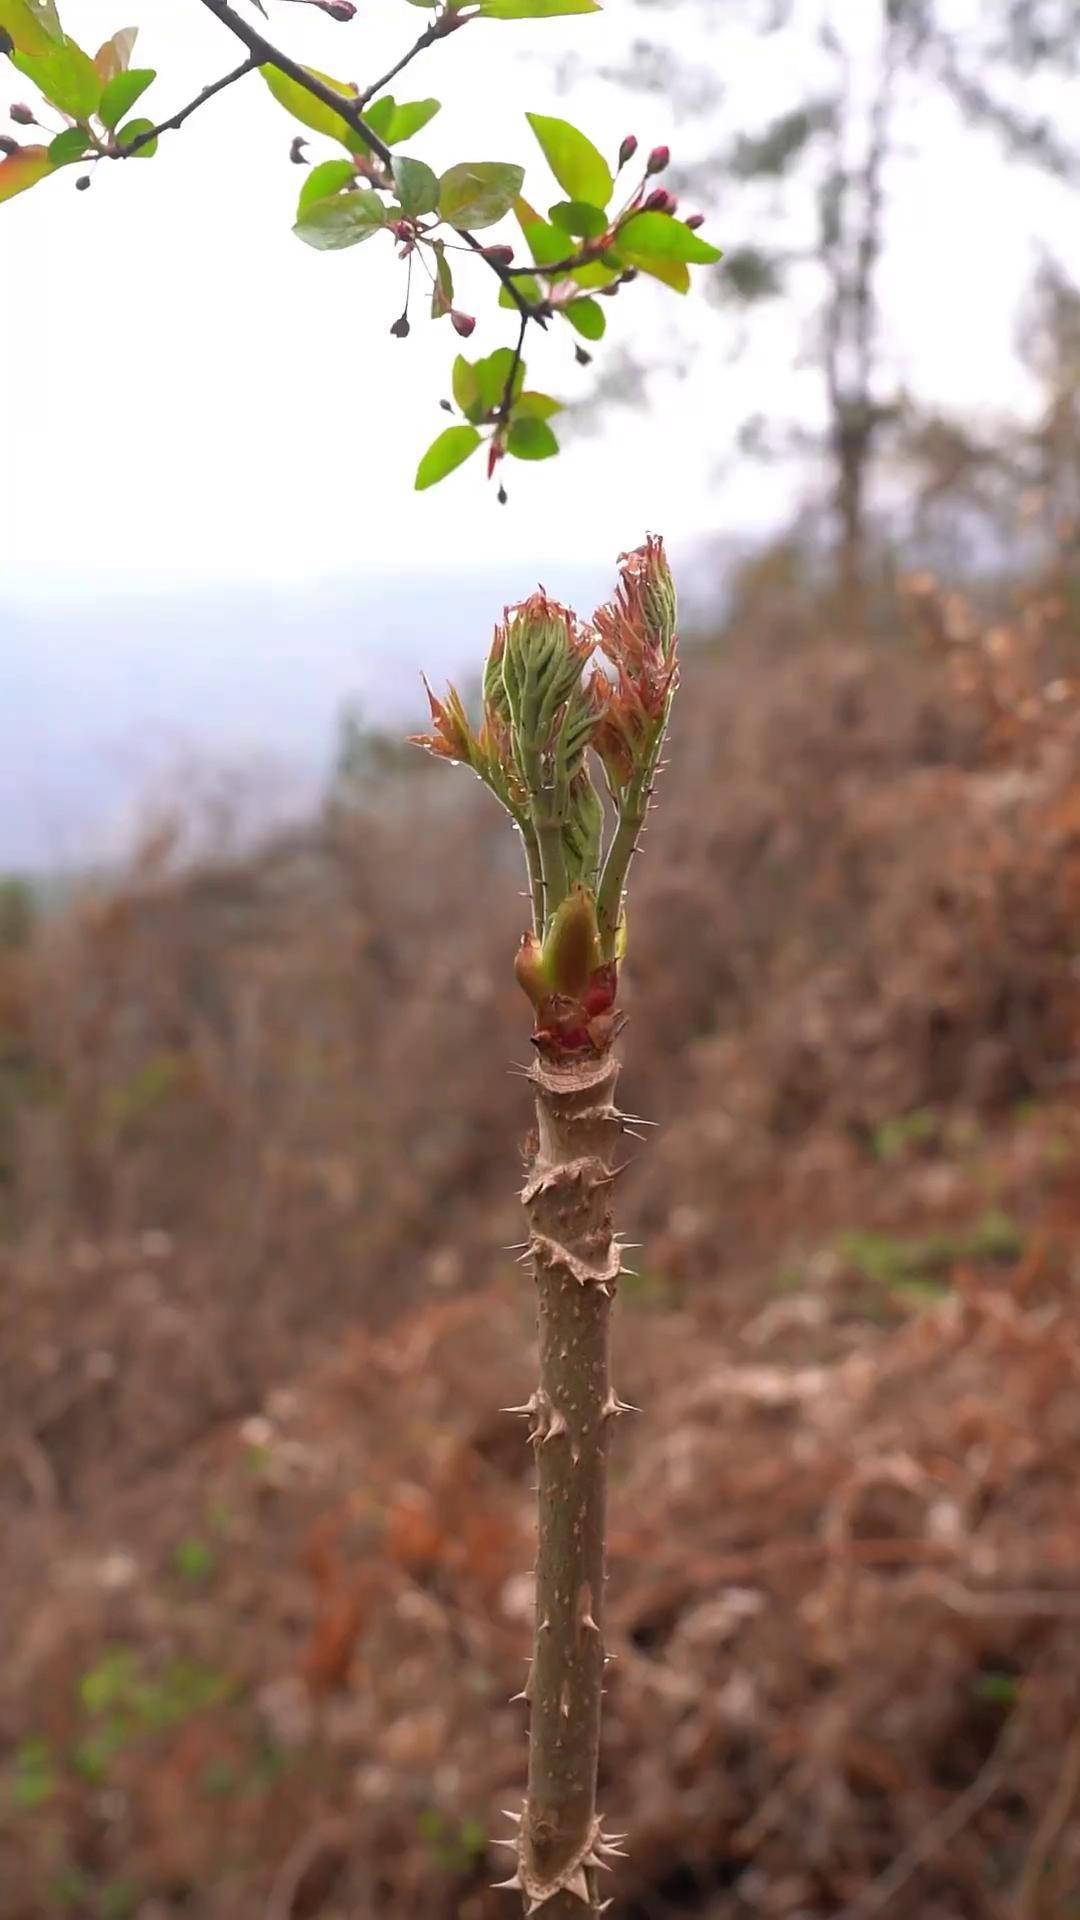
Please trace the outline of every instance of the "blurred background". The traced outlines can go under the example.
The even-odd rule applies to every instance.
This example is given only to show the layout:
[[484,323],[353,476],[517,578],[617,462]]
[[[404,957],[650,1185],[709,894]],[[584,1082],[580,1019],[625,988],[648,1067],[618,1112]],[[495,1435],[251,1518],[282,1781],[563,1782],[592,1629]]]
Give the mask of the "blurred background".
[[[290,124],[257,84],[212,102],[144,168],[102,169],[85,195],[64,174],[4,206],[0,363],[0,1484],[0,1914],[11,1920],[498,1920],[499,1835],[525,1779],[520,1677],[530,1635],[533,1502],[519,1426],[498,1412],[532,1384],[532,1290],[513,1265],[527,1014],[509,967],[522,915],[513,839],[487,796],[401,743],[422,714],[418,669],[473,685],[501,607],[541,583],[585,614],[612,589],[618,551],[662,530],[683,588],[685,671],[660,807],[634,877],[626,1103],[660,1123],[626,1181],[624,1225],[642,1246],[617,1314],[617,1385],[643,1412],[619,1434],[613,1470],[603,1811],[631,1837],[612,1884],[613,1920],[1075,1920],[1080,1913],[1080,1105],[1080,568],[1080,267],[1077,0],[613,0],[590,18],[460,32],[414,71],[446,103],[419,150],[444,166],[474,142],[539,171],[523,111],[565,113],[612,154],[625,132],[672,146],[671,184],[726,253],[685,302],[637,283],[588,370],[555,338],[532,350],[530,380],[571,398],[559,467],[515,468],[504,510],[469,468],[424,496],[410,489],[450,366],[443,329],[390,338],[402,288],[375,251],[319,256],[294,242]],[[235,62],[231,42],[191,0],[68,0],[66,24],[87,46],[137,22],[159,118]],[[417,29],[403,5],[371,0],[351,26],[271,3],[276,41],[343,79],[382,70]],[[506,335],[478,282],[478,348]]]

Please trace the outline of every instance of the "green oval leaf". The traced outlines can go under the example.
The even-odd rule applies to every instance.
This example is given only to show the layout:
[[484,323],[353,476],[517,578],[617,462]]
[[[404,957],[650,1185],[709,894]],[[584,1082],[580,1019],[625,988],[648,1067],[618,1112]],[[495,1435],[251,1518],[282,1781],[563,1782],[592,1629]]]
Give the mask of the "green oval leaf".
[[590,298],[575,299],[561,310],[565,318],[586,338],[593,342],[602,338],[606,330],[606,315],[598,302]]
[[528,112],[526,117],[558,182],[572,201],[585,202],[598,207],[606,207],[613,193],[614,181],[608,165],[591,141],[569,122]]
[[102,91],[102,79],[93,61],[73,40],[65,39],[60,43],[50,43],[47,51],[33,56],[16,51],[10,56],[13,64],[34,84],[51,103],[73,119],[85,120],[97,110]]
[[[299,84],[273,66],[261,66],[259,71],[274,98],[300,123],[340,142],[353,151],[360,149],[364,144],[351,126],[334,110],[315,98]],[[304,70],[342,95],[356,97],[357,89],[309,67]]]
[[386,212],[382,202],[372,190],[363,189],[314,201],[305,210],[293,229],[297,236],[317,250],[341,250],[361,243],[386,225]]
[[690,268],[685,262],[640,254],[627,253],[626,263],[655,278],[683,295],[690,291]]
[[549,218],[552,224],[565,233],[578,237],[592,239],[597,238],[607,230],[608,222],[606,215],[601,209],[582,201],[565,201],[549,208]]
[[481,437],[474,426],[457,425],[445,429],[429,447],[420,461],[415,478],[415,490],[425,490],[444,478],[466,460],[481,442]]
[[512,421],[507,438],[507,451],[516,458],[527,460],[539,460],[551,457],[559,452],[558,442],[553,432],[544,420],[531,415],[525,415]]
[[0,159],[0,201],[6,200],[27,189],[55,169],[48,150],[44,145],[22,147],[16,153]]
[[136,147],[132,157],[151,158],[156,153],[158,145],[157,137],[143,140],[142,136],[153,133],[154,123],[146,118],[138,118],[127,122],[117,130],[115,137],[117,144],[122,147],[130,146],[135,140],[142,140],[142,144]]
[[383,137],[388,145],[393,146],[412,137],[431,121],[441,109],[441,103],[432,97],[423,100],[396,105],[387,130]]
[[130,112],[131,108],[156,77],[156,70],[132,70],[121,71],[107,81],[103,89],[98,109],[98,115],[105,127],[111,131],[124,116]]
[[514,404],[513,413],[514,419],[528,417],[545,420],[563,409],[563,403],[550,396],[536,390],[527,390],[520,393]]
[[298,219],[312,203],[336,194],[356,179],[355,164],[350,160],[333,160],[324,161],[312,168],[305,179],[299,195],[297,211]]
[[83,129],[76,127],[66,129],[51,142],[48,149],[49,157],[53,167],[60,167],[78,161],[87,151],[90,145],[88,137]]
[[435,209],[439,197],[439,182],[433,170],[425,162],[402,156],[394,162],[394,180],[402,212],[413,219]]
[[510,20],[543,18],[587,13],[600,10],[600,0],[479,0],[478,16],[496,20]]
[[436,240],[431,244],[436,263],[436,273],[432,291],[431,316],[434,320],[442,317],[451,311],[454,297],[454,285],[452,271],[445,252],[445,242]]
[[644,211],[633,215],[618,229],[619,250],[629,256],[645,255],[655,259],[668,259],[690,264],[713,264],[721,258],[721,251],[672,215],[658,211]]
[[33,6],[29,0],[0,0],[0,26],[9,36],[18,51],[29,54],[46,54],[53,45],[63,41],[64,34],[53,0],[37,0]]
[[[526,301],[534,305],[538,304],[543,296],[539,282],[528,274],[515,274],[514,283]],[[507,309],[518,311],[517,303],[506,286],[501,285],[497,305]]]
[[499,163],[460,163],[443,174],[439,182],[438,213],[453,226],[477,229],[493,225],[509,211],[520,192],[525,170],[518,166]]

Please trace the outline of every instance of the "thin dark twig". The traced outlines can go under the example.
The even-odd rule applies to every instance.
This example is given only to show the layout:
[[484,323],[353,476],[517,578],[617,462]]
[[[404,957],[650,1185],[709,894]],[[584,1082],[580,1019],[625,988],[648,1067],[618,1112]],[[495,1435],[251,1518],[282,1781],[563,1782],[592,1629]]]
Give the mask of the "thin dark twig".
[[[339,115],[365,143],[393,176],[393,156],[391,150],[366,123],[360,110],[359,97],[343,94],[279,50],[233,9],[228,0],[201,0],[201,4],[246,45],[258,64],[274,66],[310,94]],[[519,292],[506,266],[489,259],[481,242],[468,229],[454,228],[455,233],[475,252],[480,255],[506,288],[519,312],[543,326],[544,316]]]
[[357,104],[357,96],[344,94],[292,59],[266,39],[258,30],[236,12],[227,0],[200,0],[202,4],[230,31],[246,45],[258,64],[273,66],[341,117],[392,174],[392,154],[390,149],[365,122]]
[[362,108],[409,64],[422,51],[439,39],[445,37],[449,29],[447,22],[454,20],[454,15],[441,17],[424,30],[410,49],[385,73],[361,92],[358,98],[358,105]]
[[190,115],[213,97],[257,68],[259,60],[253,53],[237,68],[203,89],[199,95],[173,116],[140,134],[129,142],[115,148],[111,156],[119,158],[130,157],[166,131],[179,129]]
[[497,428],[504,427],[509,418],[513,403],[515,381],[523,358],[524,345],[529,321],[529,314],[522,314],[518,337],[509,369],[496,419]]

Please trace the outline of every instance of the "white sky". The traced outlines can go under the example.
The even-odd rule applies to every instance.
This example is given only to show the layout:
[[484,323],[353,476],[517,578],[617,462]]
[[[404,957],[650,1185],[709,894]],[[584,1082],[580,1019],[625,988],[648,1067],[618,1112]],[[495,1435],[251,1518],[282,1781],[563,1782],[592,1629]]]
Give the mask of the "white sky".
[[[653,413],[614,409],[603,432],[576,437],[556,464],[507,463],[512,507],[499,511],[476,463],[424,496],[411,491],[418,452],[447,421],[437,407],[458,342],[446,322],[430,325],[418,304],[409,341],[389,337],[405,274],[381,238],[344,254],[315,254],[289,231],[302,174],[286,157],[293,124],[253,75],[163,139],[156,159],[99,167],[90,193],[77,194],[69,171],[0,207],[0,581],[8,597],[70,600],[124,582],[161,589],[207,580],[297,583],[391,569],[400,573],[519,557],[523,566],[613,553],[655,526],[679,542],[704,531],[748,531],[783,516],[791,488],[775,471],[746,468],[718,489],[710,479],[740,420],[753,405],[798,404],[810,378],[793,370],[798,326],[783,306],[756,319],[751,355],[729,365],[734,322],[642,283],[608,307],[608,344],[628,337],[647,349],[698,341],[689,379],[659,381]],[[987,143],[949,138],[905,162],[904,206],[884,283],[897,369],[955,405],[996,405],[1021,393],[1010,351],[1011,322],[1037,233],[1070,242],[1060,196],[997,161]],[[437,93],[445,110],[410,146],[438,168],[461,158],[520,159],[542,205],[558,197],[521,115],[526,107],[574,116],[609,150],[632,125],[645,145],[664,136],[680,154],[669,104],[656,96],[633,103],[587,69],[624,60],[627,41],[653,24],[624,0],[610,0],[606,13],[527,25],[475,23],[422,57],[394,88],[400,98]],[[163,74],[137,110],[163,118],[243,55],[237,43],[193,0],[59,0],[66,27],[90,49],[120,24],[140,24],[135,64],[157,65]],[[271,37],[312,64],[361,83],[388,64],[424,20],[401,0],[364,0],[352,26],[270,0]],[[769,49],[724,35],[723,64],[749,110],[792,102]],[[587,389],[566,327],[531,351],[530,381],[564,394]],[[482,316],[470,354],[512,338],[512,316],[496,308],[483,268],[462,272],[458,298]],[[704,8],[700,27],[679,16],[684,56],[719,60]],[[570,52],[584,63],[569,95],[558,94],[551,61]],[[10,99],[29,89],[0,62]]]

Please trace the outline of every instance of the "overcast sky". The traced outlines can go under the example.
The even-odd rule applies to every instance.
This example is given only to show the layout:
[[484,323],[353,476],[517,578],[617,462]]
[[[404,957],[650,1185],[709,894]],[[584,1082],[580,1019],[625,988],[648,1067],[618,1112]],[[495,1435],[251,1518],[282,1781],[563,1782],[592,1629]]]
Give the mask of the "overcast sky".
[[[675,335],[704,342],[686,381],[658,381],[653,416],[617,409],[604,432],[578,442],[554,466],[513,467],[513,507],[498,512],[475,464],[424,497],[410,491],[418,453],[445,421],[436,406],[457,344],[447,325],[417,324],[407,343],[389,337],[403,274],[383,241],[333,256],[311,252],[289,230],[301,173],[286,158],[292,124],[254,75],[163,140],[156,159],[99,168],[90,193],[76,194],[71,171],[41,184],[0,211],[4,298],[0,306],[0,535],[7,593],[81,595],[99,581],[304,580],[384,567],[471,566],[486,553],[595,557],[658,525],[674,536],[765,524],[784,501],[777,476],[748,471],[718,490],[709,477],[747,404],[796,392],[794,318],[780,309],[755,321],[759,347],[733,371],[726,359],[734,324],[646,285],[610,307],[609,344],[631,334],[649,350]],[[1054,196],[996,162],[984,142],[953,143],[948,167],[936,139],[905,168],[902,224],[887,272],[886,301],[904,369],[939,395],[969,406],[1016,390],[1008,333],[1033,234],[1055,224]],[[543,23],[472,25],[418,61],[398,97],[437,92],[445,110],[411,145],[437,167],[466,156],[525,161],[541,202],[549,184],[522,109],[573,112],[609,150],[631,123],[645,142],[669,136],[678,156],[708,130],[672,131],[672,109],[656,96],[634,104],[587,69],[625,60],[628,37],[651,25],[650,13],[613,0],[604,13]],[[237,60],[235,41],[193,0],[60,0],[66,23],[89,48],[121,23],[141,25],[136,62],[159,66],[162,76],[142,104],[160,118]],[[401,0],[362,0],[356,22],[341,27],[307,6],[270,4],[280,43],[340,78],[366,82],[415,32],[419,15]],[[746,106],[791,104],[790,80],[768,48],[723,36],[724,74]],[[533,350],[531,377],[564,393],[585,389],[565,326]],[[493,308],[483,269],[464,270],[462,299],[483,316],[472,345],[486,350],[513,335],[510,316]],[[679,17],[678,41],[690,59],[721,60],[705,7]],[[560,98],[549,59],[571,52],[583,61],[571,98]]]
[[[0,207],[0,622],[0,747],[7,764],[2,860],[31,843],[46,784],[108,738],[170,719],[195,726],[208,701],[244,717],[238,689],[257,652],[266,591],[288,599],[290,640],[273,686],[289,706],[305,667],[298,634],[307,595],[322,594],[324,696],[330,711],[351,684],[368,685],[384,629],[402,633],[420,575],[482,575],[493,606],[542,580],[554,590],[657,528],[684,554],[701,534],[752,534],[783,522],[795,498],[795,478],[748,463],[715,477],[748,411],[808,413],[817,394],[799,311],[785,302],[753,318],[749,352],[732,361],[737,326],[696,291],[687,302],[644,281],[607,308],[609,332],[593,373],[622,340],[682,368],[653,382],[651,411],[614,408],[591,434],[570,435],[557,463],[507,463],[512,505],[498,509],[478,460],[424,496],[411,490],[418,454],[439,429],[457,337],[419,313],[406,343],[387,331],[401,306],[404,272],[382,239],[337,255],[311,252],[290,231],[302,171],[287,159],[294,125],[254,74],[163,139],[156,158],[100,167],[83,195],[68,170]],[[777,61],[774,45],[717,26],[709,5],[672,13],[611,0],[603,13],[536,24],[474,23],[426,55],[395,87],[399,99],[437,93],[445,109],[409,146],[438,169],[466,157],[525,163],[527,192],[542,206],[559,196],[522,116],[527,109],[570,115],[611,154],[629,128],[691,160],[718,136],[655,94],[630,97],[595,74],[624,64],[635,33],[667,31],[685,61],[722,75],[724,127],[788,108],[801,96],[806,68]],[[882,285],[891,368],[923,393],[962,408],[993,410],[1025,400],[1011,339],[1035,244],[1049,239],[1080,273],[1080,234],[1069,200],[925,109],[890,182],[897,210]],[[67,28],[92,51],[117,26],[140,25],[135,62],[162,73],[138,110],[162,119],[238,61],[239,46],[195,0],[58,0]],[[339,78],[364,84],[402,51],[423,18],[402,0],[361,0],[356,22],[341,27],[309,7],[268,0],[272,33],[286,49]],[[529,381],[564,395],[586,394],[594,374],[576,369],[568,327],[531,346]],[[512,317],[495,307],[486,271],[469,263],[459,272],[459,302],[481,315],[470,354],[513,339]],[[418,604],[410,656],[445,661],[471,632],[476,603],[467,593],[427,648],[431,603]],[[235,596],[236,620],[207,623],[190,602],[222,586]],[[0,61],[8,100],[33,91]],[[708,232],[725,243],[723,203]],[[379,599],[394,598],[395,620],[378,618]],[[979,0],[952,0],[958,14],[976,15]],[[142,646],[162,606],[156,650]]]

